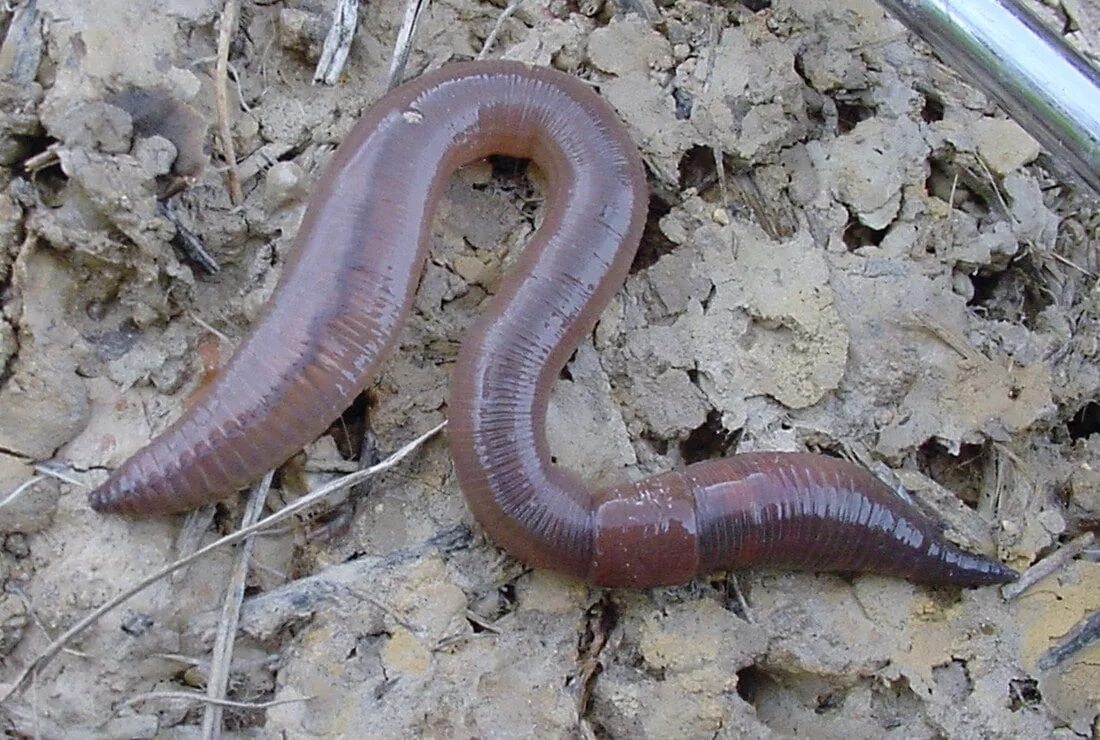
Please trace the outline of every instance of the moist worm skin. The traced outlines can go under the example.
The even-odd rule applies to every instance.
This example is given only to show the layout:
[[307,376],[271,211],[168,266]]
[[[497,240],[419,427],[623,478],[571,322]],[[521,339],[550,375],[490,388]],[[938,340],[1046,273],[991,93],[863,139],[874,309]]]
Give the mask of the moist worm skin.
[[185,510],[230,494],[280,464],[322,433],[377,373],[410,309],[428,247],[430,219],[443,187],[456,168],[494,153],[531,159],[544,171],[549,184],[545,220],[462,345],[452,377],[448,435],[460,486],[481,526],[511,555],[533,566],[557,570],[599,585],[637,587],[679,583],[713,571],[757,565],[823,571],[875,572],[931,583],[977,585],[1010,581],[1016,574],[999,563],[947,544],[931,521],[863,469],[838,460],[809,454],[751,453],[696,464],[642,481],[593,490],[573,474],[552,464],[544,429],[549,392],[566,360],[627,276],[645,221],[648,191],[640,155],[608,104],[581,81],[558,72],[507,61],[453,64],[394,90],[370,109],[335,154],[316,187],[282,278],[262,317],[220,374],[172,426],[123,464],[90,498],[94,509],[143,516]]

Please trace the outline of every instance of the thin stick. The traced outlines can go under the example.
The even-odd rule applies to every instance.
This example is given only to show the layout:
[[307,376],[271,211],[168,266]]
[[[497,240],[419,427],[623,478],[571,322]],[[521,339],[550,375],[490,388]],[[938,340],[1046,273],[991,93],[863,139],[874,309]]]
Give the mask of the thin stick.
[[405,12],[401,27],[398,34],[388,75],[387,89],[391,90],[401,82],[411,49],[411,42],[420,18],[427,9],[430,0],[409,0]]
[[1098,277],[1098,275],[1085,268],[1080,266],[1063,256],[1053,251],[1049,254],[1056,260],[1067,266],[1071,267],[1090,279],[1094,279]]
[[359,0],[338,0],[333,16],[333,21],[325,39],[320,57],[313,76],[314,84],[320,82],[329,85],[335,85],[339,79],[346,63],[357,26],[359,4]]
[[738,576],[734,573],[730,573],[727,578],[732,586],[733,592],[742,611],[743,616],[746,622],[750,623],[754,623],[752,613],[740,587]]
[[1023,573],[1016,582],[1007,584],[1002,587],[1002,596],[1006,599],[1015,598],[1039,581],[1051,574],[1088,548],[1095,539],[1095,535],[1091,532],[1090,531],[1070,542],[1053,554],[1038,562]]
[[227,63],[227,70],[229,74],[233,79],[236,87],[238,98],[238,102],[242,110],[246,113],[252,114],[252,109],[246,100],[240,76],[235,66],[231,63]]
[[465,613],[466,619],[474,623],[484,631],[498,635],[502,634],[502,630],[486,620],[478,614],[472,610],[467,609]]
[[[176,535],[175,549],[174,554],[176,558],[183,557],[191,554],[200,547],[215,516],[217,505],[213,503],[208,503],[188,512]],[[188,570],[183,569],[171,575],[169,579],[169,583],[176,583],[186,577]]]
[[[249,535],[243,542],[229,583],[212,654],[206,694],[209,701],[204,711],[202,733],[203,740],[211,740],[222,733],[223,707],[218,703],[224,699],[228,685],[234,643],[240,616],[240,610],[244,597],[245,585],[255,538]],[[250,526],[259,519],[269,492],[274,473],[273,469],[267,473],[261,481],[252,487],[242,520],[242,528]]]
[[484,43],[482,48],[477,57],[478,60],[483,60],[492,49],[496,42],[505,21],[515,13],[524,0],[511,0],[506,7],[498,17]]
[[29,677],[42,669],[73,639],[112,610],[149,586],[177,570],[203,557],[218,548],[241,541],[254,532],[267,528],[315,504],[332,493],[343,490],[377,474],[393,467],[446,426],[443,422],[410,442],[375,466],[337,479],[306,495],[262,520],[218,540],[160,569],[98,607],[63,633],[26,667],[0,697],[0,703],[8,699],[23,686]]
[[988,165],[981,156],[975,155],[978,162],[981,166],[991,187],[1007,217],[1011,219],[1014,223],[1020,223],[1010,208],[1008,203],[997,184],[996,179]]
[[235,151],[229,119],[228,97],[227,93],[228,79],[228,63],[229,47],[238,25],[240,6],[240,0],[226,0],[220,21],[215,74],[215,98],[222,155],[227,167],[227,181],[231,203],[235,206],[243,202],[243,193],[236,161]]
[[1079,622],[1055,645],[1046,651],[1037,661],[1037,667],[1043,670],[1048,670],[1055,667],[1087,646],[1100,639],[1100,611],[1095,611]]
[[233,341],[224,333],[203,319],[192,311],[188,313],[189,318],[196,324],[226,344],[232,345]]
[[252,703],[213,698],[197,692],[150,692],[136,696],[120,704],[118,708],[128,707],[141,702],[159,700],[184,700],[222,707],[250,709],[267,709],[286,704],[306,702],[312,700],[313,696]]

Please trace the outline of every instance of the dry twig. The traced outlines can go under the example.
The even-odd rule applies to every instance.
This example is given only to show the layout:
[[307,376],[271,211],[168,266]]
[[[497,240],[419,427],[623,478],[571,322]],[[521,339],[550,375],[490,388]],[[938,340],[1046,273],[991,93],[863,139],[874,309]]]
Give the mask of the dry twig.
[[492,49],[496,42],[505,21],[518,10],[524,0],[511,0],[496,20],[477,57],[478,60],[483,60]]
[[335,85],[343,71],[357,27],[359,0],[338,0],[333,16],[333,21],[324,41],[323,48],[314,73],[313,82]]
[[988,358],[973,346],[962,334],[938,321],[929,313],[922,311],[915,311],[913,315],[915,320],[905,325],[925,331],[938,339],[957,353],[964,359],[976,363],[989,362]]
[[141,702],[160,700],[183,700],[221,707],[238,708],[255,710],[262,709],[267,709],[286,704],[310,701],[313,697],[292,698],[252,703],[213,698],[197,692],[179,692],[166,691],[162,692],[150,692],[136,696],[120,704],[118,708],[128,707]]
[[43,476],[59,480],[67,484],[81,488],[88,488],[87,484],[65,473],[54,466],[57,464],[52,461],[45,461],[35,465],[35,472]]
[[1089,279],[1095,279],[1099,276],[1095,273],[1077,264],[1065,257],[1052,250],[1049,254],[1057,261],[1077,271]]
[[192,311],[187,314],[194,323],[214,336],[225,344],[232,346],[235,343],[226,334],[210,324]]
[[368,469],[347,475],[315,490],[251,526],[245,527],[210,544],[187,556],[165,566],[109,600],[77,622],[56,639],[36,658],[28,664],[12,683],[3,689],[0,702],[7,700],[43,668],[76,637],[111,611],[152,584],[221,547],[241,541],[253,533],[266,528],[312,506],[330,494],[357,484],[363,480],[393,467],[446,426],[443,422],[410,442],[380,463]]
[[429,0],[409,0],[405,12],[401,27],[399,30],[388,75],[387,89],[391,90],[401,83],[411,49],[411,43],[418,23],[429,4]]
[[[222,705],[228,685],[233,648],[245,590],[245,584],[254,543],[254,538],[250,536],[244,540],[228,586],[211,661],[206,694],[209,701],[204,711],[202,737],[206,740],[219,736],[222,728]],[[274,473],[273,469],[267,473],[262,480],[251,488],[241,526],[246,529],[259,519],[270,488]]]
[[[199,548],[214,518],[217,508],[216,504],[210,503],[188,512],[176,536],[175,549],[176,558],[188,556]],[[170,582],[175,583],[186,577],[188,571],[184,569],[171,575]]]
[[227,182],[231,203],[235,206],[243,202],[243,193],[237,165],[229,117],[227,89],[228,83],[228,58],[230,44],[238,25],[240,8],[240,0],[226,0],[220,21],[215,74],[215,99],[217,111],[218,127],[222,154],[227,167]]
[[1046,651],[1037,661],[1037,667],[1043,670],[1048,670],[1057,666],[1073,655],[1100,639],[1100,611],[1096,611],[1076,624],[1059,642]]
[[24,160],[22,166],[25,172],[32,174],[42,170],[60,164],[61,143],[55,143],[50,145],[44,150]]
[[740,608],[745,621],[751,624],[754,623],[754,620],[746,598],[745,597],[740,586],[738,576],[734,573],[730,573],[727,578],[732,590],[734,596]]
[[1025,571],[1017,581],[1001,587],[1002,595],[1005,599],[1012,599],[1019,595],[1036,583],[1051,574],[1090,547],[1095,538],[1093,532],[1088,532],[1070,542],[1051,555],[1038,562]]
[[[205,682],[210,670],[210,661],[206,659],[177,653],[156,653],[151,656],[193,667],[199,670]],[[231,665],[231,673],[238,673],[260,668],[265,668],[273,666],[279,662],[280,658],[279,654],[268,654],[258,658],[254,658],[243,660],[233,661]]]

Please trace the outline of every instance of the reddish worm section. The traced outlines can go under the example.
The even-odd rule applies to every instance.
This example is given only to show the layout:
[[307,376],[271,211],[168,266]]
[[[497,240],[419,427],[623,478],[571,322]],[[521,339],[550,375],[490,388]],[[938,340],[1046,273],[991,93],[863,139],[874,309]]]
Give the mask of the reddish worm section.
[[372,107],[337,152],[318,183],[278,289],[255,327],[219,376],[177,422],[121,466],[90,498],[96,510],[145,515],[189,509],[242,488],[316,438],[375,376],[410,308],[426,254],[431,215],[445,183],[457,167],[494,153],[537,162],[549,181],[546,219],[463,345],[451,380],[449,440],[461,489],[481,526],[510,554],[533,566],[557,570],[599,585],[637,587],[679,583],[708,572],[757,565],[814,570],[876,572],[925,582],[976,585],[1010,581],[1016,574],[996,561],[960,550],[942,539],[937,526],[869,473],[844,461],[808,454],[752,453],[699,463],[642,481],[593,490],[573,474],[552,464],[544,429],[549,390],[570,354],[625,279],[642,231],[649,194],[637,149],[609,107],[585,83],[561,73],[503,61],[454,64],[394,90]]

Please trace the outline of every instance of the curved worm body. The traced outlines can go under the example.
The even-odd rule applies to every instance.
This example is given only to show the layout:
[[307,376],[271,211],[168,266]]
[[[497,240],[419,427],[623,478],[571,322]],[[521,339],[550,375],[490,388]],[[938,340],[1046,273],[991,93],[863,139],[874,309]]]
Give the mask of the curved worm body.
[[945,543],[934,524],[863,469],[835,459],[807,454],[753,453],[705,462],[639,482],[592,490],[570,472],[552,465],[544,430],[550,388],[572,351],[625,279],[642,231],[649,196],[641,160],[627,133],[610,108],[583,82],[558,72],[505,62],[454,64],[390,92],[372,107],[337,151],[317,185],[283,277],[263,316],[221,373],[179,420],[125,463],[90,497],[94,509],[140,515],[185,510],[232,493],[284,461],[320,434],[375,376],[410,308],[427,249],[430,218],[443,186],[457,167],[495,153],[535,160],[550,182],[544,223],[462,346],[451,383],[449,439],[459,483],[479,523],[509,553],[532,566],[550,568],[602,585],[637,587],[678,583],[715,570],[763,565],[802,569],[877,572],[925,582],[976,585],[1009,581],[1013,570]]

